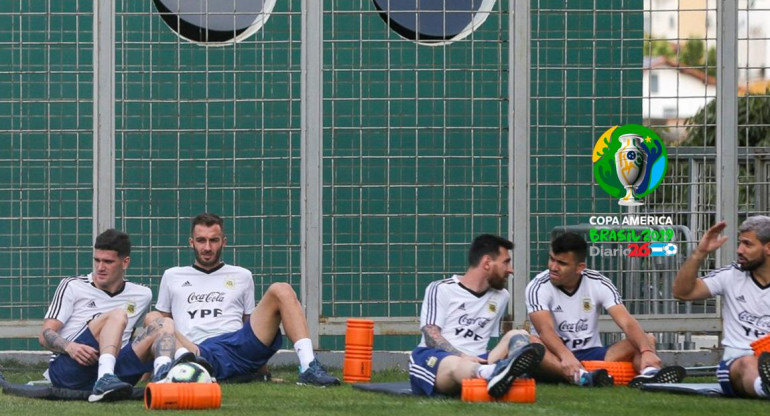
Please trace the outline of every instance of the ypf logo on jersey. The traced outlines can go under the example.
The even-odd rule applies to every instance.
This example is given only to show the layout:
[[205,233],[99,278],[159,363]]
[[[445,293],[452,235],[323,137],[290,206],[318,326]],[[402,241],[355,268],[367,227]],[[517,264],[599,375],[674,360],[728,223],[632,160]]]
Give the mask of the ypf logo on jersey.
[[610,195],[619,199],[618,204],[624,206],[638,206],[644,204],[639,199],[653,192],[661,183],[667,168],[667,152],[663,142],[653,130],[637,124],[627,124],[622,126],[615,126],[604,132],[594,146],[592,157],[594,178],[601,188]]

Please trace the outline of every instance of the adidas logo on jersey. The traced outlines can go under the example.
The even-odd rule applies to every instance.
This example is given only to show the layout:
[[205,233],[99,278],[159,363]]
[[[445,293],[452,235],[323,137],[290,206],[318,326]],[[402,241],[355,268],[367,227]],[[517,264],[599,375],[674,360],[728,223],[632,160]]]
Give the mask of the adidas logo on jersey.
[[181,285],[183,286],[181,287],[188,287],[192,286],[190,282],[189,281],[185,281],[185,283]]
[[97,306],[95,302],[96,301],[91,300],[87,305],[88,308],[96,308]]
[[742,295],[741,295],[737,297],[736,300],[743,303],[746,303],[745,297]]
[[466,310],[465,305],[463,302],[458,308],[458,310]]
[[554,308],[554,312],[563,312],[563,311],[560,305],[557,305],[555,309]]

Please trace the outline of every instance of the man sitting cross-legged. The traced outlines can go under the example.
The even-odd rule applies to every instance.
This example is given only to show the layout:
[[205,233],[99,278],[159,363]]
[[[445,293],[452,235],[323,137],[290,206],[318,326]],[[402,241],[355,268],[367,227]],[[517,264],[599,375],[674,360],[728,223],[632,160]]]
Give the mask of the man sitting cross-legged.
[[498,236],[485,234],[475,238],[471,245],[468,256],[469,266],[464,275],[454,275],[448,279],[432,282],[427,288],[422,306],[420,320],[422,339],[419,345],[411,354],[409,367],[411,390],[416,394],[431,396],[439,394],[450,395],[459,393],[463,379],[482,378],[488,380],[487,390],[492,397],[501,397],[506,393],[516,377],[520,376],[537,366],[545,353],[542,344],[529,344],[529,335],[523,331],[508,331],[491,351],[486,350],[490,338],[499,334],[501,320],[505,312],[510,295],[505,288],[508,276],[512,273],[509,250],[514,246],[511,242]]
[[[580,362],[585,360],[614,361],[632,361],[635,370],[641,374],[632,379],[628,386],[637,387],[646,383],[670,383],[682,381],[686,371],[680,366],[661,367],[661,361],[656,353],[654,336],[644,333],[636,319],[631,316],[623,304],[618,290],[610,280],[595,270],[586,269],[585,258],[588,246],[582,237],[573,233],[565,233],[552,240],[547,270],[539,274],[527,285],[525,293],[529,317],[536,334],[548,350],[536,374],[536,378],[544,381],[564,381],[583,386],[608,386],[613,384],[613,380],[604,369],[587,372]],[[598,315],[602,306],[625,334],[626,338],[608,347],[602,346],[598,331]]]

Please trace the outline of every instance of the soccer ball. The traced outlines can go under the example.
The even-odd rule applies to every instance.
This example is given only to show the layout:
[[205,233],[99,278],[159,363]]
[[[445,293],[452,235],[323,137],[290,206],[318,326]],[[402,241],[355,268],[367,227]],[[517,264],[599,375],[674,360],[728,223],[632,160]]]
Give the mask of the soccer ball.
[[186,363],[181,363],[173,367],[169,372],[167,378],[168,382],[185,383],[211,383],[212,379],[211,375],[206,370],[203,366],[194,362],[184,362]]

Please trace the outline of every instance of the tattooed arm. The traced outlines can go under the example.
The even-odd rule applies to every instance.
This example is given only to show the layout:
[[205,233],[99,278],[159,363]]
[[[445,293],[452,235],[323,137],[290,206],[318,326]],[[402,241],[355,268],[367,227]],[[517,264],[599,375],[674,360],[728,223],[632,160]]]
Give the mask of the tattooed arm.
[[477,362],[484,363],[486,362],[486,360],[473,356],[468,355],[455,348],[441,333],[441,328],[435,325],[431,325],[429,324],[420,329],[424,336],[426,345],[430,348],[440,349],[463,358],[470,359]]
[[63,323],[54,319],[45,319],[39,338],[39,342],[41,346],[55,353],[66,353],[66,347],[71,342],[60,336],[59,331],[63,325]]

